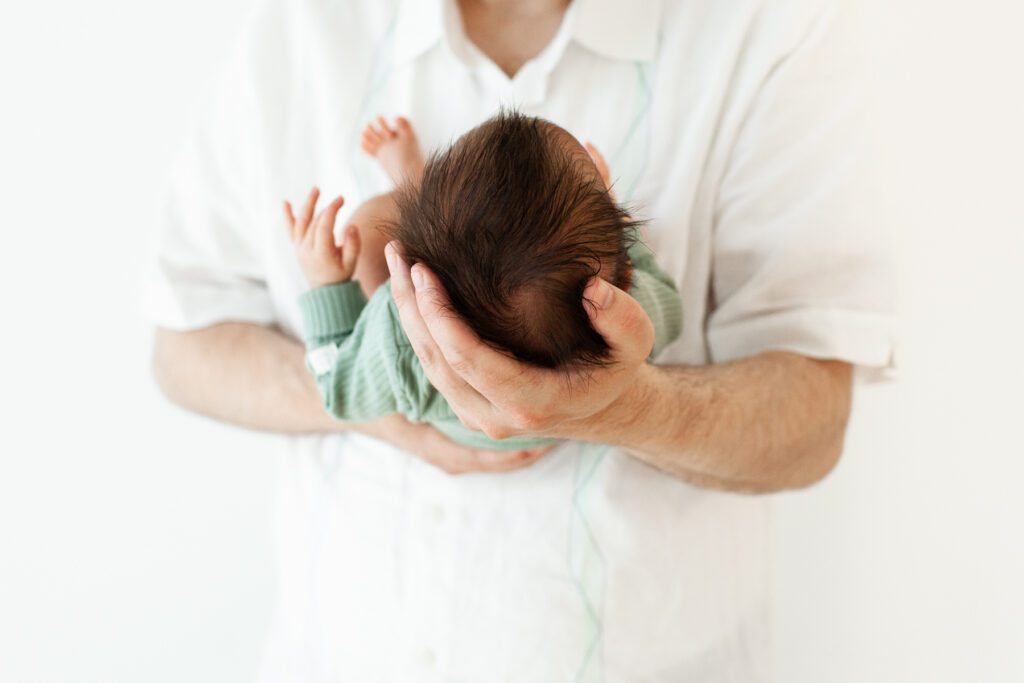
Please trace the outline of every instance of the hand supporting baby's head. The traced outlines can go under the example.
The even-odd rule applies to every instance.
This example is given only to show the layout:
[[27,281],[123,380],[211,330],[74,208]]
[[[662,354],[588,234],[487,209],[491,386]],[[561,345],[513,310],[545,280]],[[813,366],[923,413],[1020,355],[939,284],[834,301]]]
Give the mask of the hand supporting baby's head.
[[428,160],[419,186],[407,185],[398,192],[399,220],[385,230],[402,245],[406,259],[427,264],[444,284],[455,310],[483,339],[527,361],[547,368],[601,363],[607,359],[609,347],[592,327],[582,302],[584,289],[592,276],[599,276],[623,289],[629,289],[632,274],[627,252],[635,237],[637,225],[615,202],[586,151],[569,133],[549,122],[506,111],[462,136],[450,149]]

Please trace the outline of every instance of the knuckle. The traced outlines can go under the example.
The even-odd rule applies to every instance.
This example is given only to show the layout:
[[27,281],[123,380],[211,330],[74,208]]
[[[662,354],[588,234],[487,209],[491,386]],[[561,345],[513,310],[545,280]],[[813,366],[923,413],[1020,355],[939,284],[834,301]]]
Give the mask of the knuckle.
[[[396,278],[392,276],[390,279],[391,285],[391,294],[397,308],[400,316],[405,316],[408,308],[409,297],[406,285],[401,278]],[[388,268],[390,273],[394,273],[394,267],[389,263]]]
[[448,302],[447,294],[441,287],[440,289],[432,277],[428,277],[424,274],[420,283],[416,284],[414,288],[419,308],[425,313],[429,311],[432,315],[441,316],[446,314],[450,310]]
[[501,440],[513,436],[511,430],[506,426],[492,422],[488,422],[481,425],[481,431],[489,438],[496,440]]
[[470,360],[459,351],[450,349],[446,357],[449,366],[456,374],[465,375],[473,371],[473,365]]
[[394,299],[400,321],[404,328],[409,320],[415,320],[414,315],[414,309],[415,303],[409,298],[404,290],[400,291],[398,287],[393,286],[392,291],[392,295]]
[[543,414],[532,406],[522,406],[511,410],[509,414],[510,417],[517,427],[523,430],[535,430],[543,427],[546,420]]
[[515,420],[517,424],[524,428],[531,428],[537,426],[541,420],[541,416],[530,407],[523,407],[516,411],[515,416]]
[[477,422],[470,416],[459,411],[455,411],[456,416],[464,427],[473,431],[481,431]]
[[417,340],[412,342],[414,351],[416,355],[419,359],[421,364],[424,368],[432,368],[436,367],[438,363],[438,359],[436,351],[428,345],[424,345]]
[[436,289],[431,285],[424,285],[421,289],[417,289],[416,293],[418,300],[418,305],[421,311],[424,316],[439,317],[445,312],[445,306]]

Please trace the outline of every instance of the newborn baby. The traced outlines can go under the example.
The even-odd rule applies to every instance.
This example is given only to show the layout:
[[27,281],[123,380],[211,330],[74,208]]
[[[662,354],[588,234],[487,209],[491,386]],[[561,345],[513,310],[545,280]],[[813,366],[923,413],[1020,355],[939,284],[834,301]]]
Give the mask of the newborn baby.
[[[382,246],[387,239],[396,240],[409,264],[424,262],[442,281],[455,312],[487,343],[530,364],[568,370],[606,363],[611,349],[591,325],[583,304],[583,291],[595,275],[630,293],[644,308],[657,330],[652,357],[681,333],[681,301],[671,279],[659,270],[650,251],[638,240],[638,224],[613,200],[605,162],[592,146],[585,148],[567,131],[545,120],[506,111],[468,132],[448,149],[425,162],[410,123],[400,117],[392,127],[381,118],[363,132],[363,149],[376,158],[400,188],[369,201],[355,212],[337,247],[333,225],[343,199],[339,197],[314,218],[318,191],[314,190],[297,220],[286,202],[285,206],[290,234],[311,289],[300,297],[308,361],[329,412],[341,420],[366,421],[397,412],[414,421],[427,421],[456,441],[474,447],[523,449],[553,442],[548,439],[522,438],[495,440],[463,427],[440,393],[430,385],[402,329],[389,285],[383,281]],[[364,290],[353,276],[362,274]]]

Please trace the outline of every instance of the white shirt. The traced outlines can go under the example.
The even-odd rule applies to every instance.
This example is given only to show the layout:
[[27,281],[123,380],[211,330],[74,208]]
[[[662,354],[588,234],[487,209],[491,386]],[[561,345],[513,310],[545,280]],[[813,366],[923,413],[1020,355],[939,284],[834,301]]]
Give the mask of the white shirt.
[[[263,3],[248,22],[196,134],[171,178],[147,307],[157,325],[186,330],[229,319],[275,324],[299,337],[297,297],[305,286],[280,219],[280,200],[301,197],[312,185],[347,196],[346,210],[387,187],[386,178],[358,149],[359,131],[377,113],[409,116],[428,151],[445,144],[507,105],[553,120],[606,153],[621,197],[650,222],[646,236],[662,267],[677,279],[684,297],[685,333],[658,361],[704,365],[780,349],[877,368],[890,363],[893,278],[887,241],[873,217],[859,37],[838,3],[810,0],[621,0],[575,0],[552,43],[511,80],[465,39],[454,3],[435,0],[325,2],[318,0],[277,0]],[[684,681],[748,683],[767,679],[769,646],[767,500],[692,488],[609,447],[566,444],[530,468],[510,474],[450,476],[380,441],[354,435],[287,439],[277,482],[278,609],[263,674],[267,681]]]

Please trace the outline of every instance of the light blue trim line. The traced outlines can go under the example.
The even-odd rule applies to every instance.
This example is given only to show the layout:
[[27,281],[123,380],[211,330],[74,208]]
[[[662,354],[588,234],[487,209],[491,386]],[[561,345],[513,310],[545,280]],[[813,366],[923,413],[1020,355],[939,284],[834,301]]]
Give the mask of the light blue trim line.
[[617,168],[625,152],[632,147],[637,133],[642,130],[644,135],[643,146],[643,159],[633,176],[626,191],[622,197],[622,201],[628,203],[632,198],[639,181],[646,169],[650,159],[651,143],[651,132],[650,119],[652,96],[651,83],[652,79],[653,63],[636,63],[637,76],[636,91],[634,98],[635,107],[634,115],[629,128],[621,143],[612,156],[612,169]]
[[[366,170],[370,167],[363,158],[359,144],[362,127],[368,120],[366,113],[385,86],[391,74],[393,50],[392,45],[398,14],[397,8],[388,28],[374,49],[368,87],[364,94],[359,113],[353,125],[350,162],[353,175],[363,197],[367,195],[367,185]],[[330,518],[327,498],[337,490],[336,476],[340,470],[341,453],[333,452],[325,463],[322,452],[316,454],[322,477],[315,492],[313,517],[314,521],[312,556],[307,580],[311,588],[312,614],[319,615],[318,606],[324,604],[320,598],[316,573],[322,562],[323,550],[328,533],[327,522]],[[328,647],[325,635],[327,630],[318,617],[317,622],[319,636],[315,642],[307,646],[313,649],[318,678],[326,676],[326,654]]]
[[[598,453],[587,452],[586,447],[578,454],[574,468],[574,485],[571,500],[571,516],[568,527],[567,556],[568,571],[580,596],[589,621],[590,635],[585,653],[574,678],[577,683],[586,680],[604,680],[603,661],[595,657],[603,635],[603,610],[605,583],[605,559],[586,515],[584,494],[609,452],[607,445]],[[580,531],[581,555],[579,562],[574,562],[573,553],[576,546],[577,527]],[[592,587],[584,584],[593,582],[599,583],[598,595],[593,595]],[[581,462],[585,457],[589,458],[588,467],[583,468]],[[586,570],[591,566],[596,567],[592,573]]]
[[638,85],[642,90],[643,105],[641,113],[637,116],[642,117],[644,137],[644,148],[643,161],[636,173],[626,195],[627,199],[632,199],[639,181],[645,173],[650,160],[651,152],[652,133],[650,120],[652,107],[651,73],[652,65],[648,63],[641,63],[637,65],[638,75]]
[[[606,584],[606,561],[587,517],[585,493],[610,452],[610,447],[606,446],[597,453],[582,452],[578,454],[574,472],[574,485],[571,501],[571,515],[568,527],[567,554],[568,570],[585,609],[591,630],[589,642],[574,679],[578,683],[587,680],[604,680],[603,658],[596,657],[603,638],[603,609]],[[651,150],[652,63],[638,63],[634,114],[626,134],[613,156],[612,168],[617,168],[625,153],[636,144],[643,144],[640,164],[636,166],[622,199],[627,203],[631,200],[641,178],[649,165]],[[573,552],[580,534],[581,556],[579,562],[574,562]],[[581,459],[590,456],[589,466],[584,470],[581,465]],[[596,595],[586,583],[596,583],[599,587]],[[642,134],[642,143],[635,139]],[[593,573],[586,571],[588,567],[593,567]]]
[[334,441],[325,437],[317,446],[314,465],[320,469],[321,479],[313,484],[312,543],[311,556],[306,579],[310,587],[308,608],[314,619],[317,629],[313,638],[307,645],[313,652],[313,664],[318,676],[326,676],[329,645],[326,638],[327,628],[323,623],[319,606],[325,604],[320,596],[320,583],[317,579],[317,573],[323,561],[324,548],[329,532],[331,518],[328,498],[333,496],[336,489],[342,454],[336,450],[324,452],[325,447],[329,448]]

